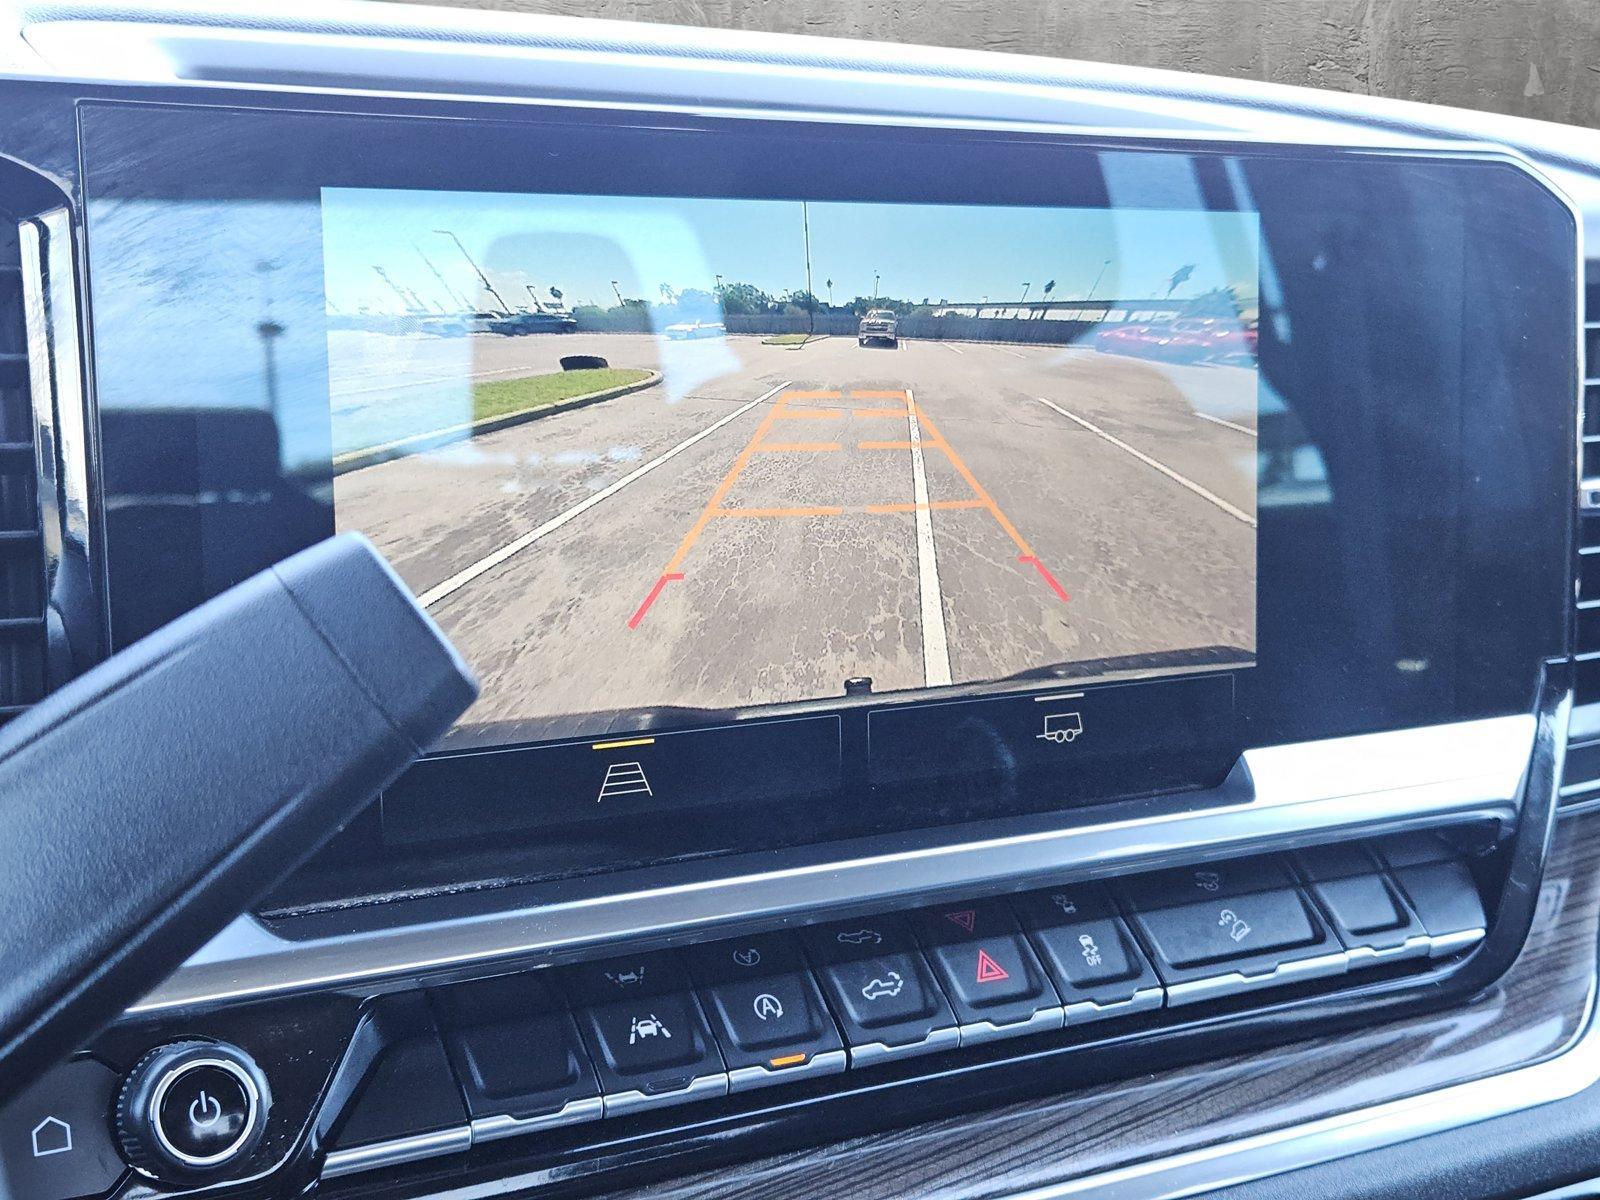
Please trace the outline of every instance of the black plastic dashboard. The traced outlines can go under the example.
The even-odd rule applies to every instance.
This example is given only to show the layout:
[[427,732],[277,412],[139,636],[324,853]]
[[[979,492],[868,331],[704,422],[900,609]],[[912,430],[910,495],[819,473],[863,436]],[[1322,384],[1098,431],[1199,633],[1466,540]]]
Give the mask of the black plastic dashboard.
[[[1389,116],[1294,115],[1197,133],[1000,114],[1017,82],[999,71],[968,114],[838,103],[819,113],[783,100],[784,55],[771,60],[771,111],[735,111],[713,54],[699,104],[648,90],[508,99],[421,97],[425,73],[340,95],[316,65],[347,33],[314,30],[295,79],[262,65],[202,68],[212,30],[152,34],[188,77],[181,85],[21,78],[0,83],[33,118],[1,150],[61,188],[53,202],[20,208],[40,446],[50,670],[56,681],[287,553],[378,513],[374,536],[502,696],[521,699],[547,621],[584,647],[544,690],[569,702],[485,711],[67,1069],[96,1075],[77,1102],[100,1107],[153,1046],[242,1047],[257,1108],[224,1165],[102,1162],[103,1187],[50,1194],[267,1193],[320,1180],[327,1195],[439,1193],[461,1153],[483,1187],[591,1190],[694,1165],[717,1142],[756,1154],[768,1126],[792,1140],[835,1137],[893,1092],[907,1120],[1048,1088],[1059,1060],[1094,1080],[1202,1058],[1216,1029],[1243,1047],[1380,1022],[1483,994],[1523,949],[1552,830],[1571,698],[1582,362],[1580,169],[1528,132],[1487,145]],[[553,257],[525,198],[588,206],[586,257],[669,202],[708,247],[755,208],[803,203],[805,270],[834,213],[863,227],[890,206],[877,256],[924,211],[981,239],[984,211],[1097,213],[1122,220],[1118,256],[1165,236],[1191,239],[1095,308],[1099,278],[1016,298],[910,296],[891,355],[811,281],[754,318],[735,310],[719,259],[664,282],[601,271],[617,302],[506,264]],[[774,346],[770,379],[744,349],[714,417],[613,456],[602,432],[577,445],[602,465],[548,512],[521,499],[498,544],[461,525],[408,566],[408,527],[470,488],[520,494],[492,439],[557,421],[470,429],[483,459],[461,464],[447,407],[381,437],[355,425],[364,388],[414,389],[398,346],[485,345],[433,376],[476,421],[503,348],[568,338],[581,354],[637,335],[658,347],[639,362],[670,390],[714,344]],[[914,550],[898,583],[852,525],[838,575],[782,541],[739,548],[779,582],[753,599],[716,556],[718,523],[867,518],[893,519]],[[485,625],[545,602],[552,576],[495,592],[501,566],[553,559],[580,579],[584,522],[619,483],[646,498],[607,531],[627,572],[603,638],[582,624],[613,577],[574,584],[569,604],[504,633]],[[940,637],[852,659],[821,688],[797,665],[820,659],[805,622],[844,629],[867,582],[906,629],[930,623],[922,531],[943,546]],[[663,691],[638,630],[673,629],[682,596],[754,625],[785,618],[802,631],[776,649],[757,641],[685,666],[699,690]],[[1115,522],[1078,545],[1057,527],[1092,524],[1057,478],[1091,468],[1082,441],[1156,483],[1108,484],[1099,502],[1151,538],[1124,594],[1086,564],[1122,558]],[[1143,372],[1227,443],[1111,421],[1071,399]],[[1117,650],[961,658],[1006,626],[1081,625]],[[1228,324],[1202,358],[1100,340],[1109,323],[1163,331],[1174,319]],[[799,498],[758,474],[764,436],[773,456],[861,455],[846,472],[817,467]],[[1069,430],[1034,425],[1006,450],[1020,480],[983,448],[995,395]],[[1169,612],[1248,612],[1146,641],[1168,615],[1133,598],[1170,580]],[[709,450],[721,456],[691,503],[648,490]],[[1205,317],[1185,280],[1215,259],[1230,306]],[[347,47],[351,70],[420,31],[376,27]],[[971,548],[1014,580],[985,594],[959,568]],[[757,992],[712,963],[720,948],[763,969]],[[1137,618],[1130,636],[1096,614],[1096,585]],[[525,203],[513,238],[471,207]],[[660,411],[675,422],[712,385],[695,378]],[[730,662],[762,667],[742,691],[714,678]],[[715,273],[716,321],[684,305]],[[917,251],[967,288],[953,249]],[[1161,233],[1151,213],[1204,218],[1183,235]],[[1102,83],[1097,104],[1127,115],[1125,86]],[[805,427],[787,441],[722,420]],[[610,199],[639,205],[630,219],[594,224]],[[419,459],[451,473],[447,482],[397,473]],[[633,672],[619,691],[595,665],[613,658]],[[575,422],[621,407],[605,396],[573,410]],[[905,63],[909,96],[942,89]],[[583,56],[552,35],[524,50]],[[1389,910],[1365,923],[1344,908],[1357,900]],[[1231,387],[1249,409],[1206,406]],[[684,646],[716,640],[687,622]]]

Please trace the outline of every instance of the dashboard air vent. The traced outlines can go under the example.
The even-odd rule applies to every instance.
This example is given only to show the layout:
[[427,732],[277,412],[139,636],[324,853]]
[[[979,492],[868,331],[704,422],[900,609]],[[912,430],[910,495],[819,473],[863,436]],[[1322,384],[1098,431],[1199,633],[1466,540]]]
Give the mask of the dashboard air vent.
[[1600,804],[1600,272],[1591,264],[1584,297],[1584,346],[1585,377],[1582,401],[1581,440],[1582,480],[1579,497],[1575,704],[1561,792],[1563,806]]
[[46,638],[43,548],[37,492],[33,420],[25,327],[21,258],[16,225],[0,222],[0,722],[4,722],[44,695]]

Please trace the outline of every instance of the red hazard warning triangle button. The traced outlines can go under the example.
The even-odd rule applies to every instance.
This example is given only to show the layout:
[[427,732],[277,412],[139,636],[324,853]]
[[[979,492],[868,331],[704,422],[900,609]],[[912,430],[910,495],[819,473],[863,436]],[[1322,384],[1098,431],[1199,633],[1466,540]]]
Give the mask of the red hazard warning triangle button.
[[981,948],[978,951],[976,969],[976,981],[980,983],[996,983],[1010,979],[1010,973],[1003,967],[985,950]]

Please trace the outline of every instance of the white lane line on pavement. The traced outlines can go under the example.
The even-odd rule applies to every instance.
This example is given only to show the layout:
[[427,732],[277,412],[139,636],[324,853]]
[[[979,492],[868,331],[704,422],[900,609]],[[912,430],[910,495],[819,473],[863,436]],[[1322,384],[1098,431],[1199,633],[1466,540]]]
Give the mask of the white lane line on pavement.
[[925,686],[946,686],[952,682],[947,633],[940,588],[932,518],[919,422],[913,393],[908,387],[906,394],[913,477],[920,611]]
[[995,346],[994,348],[1005,354],[1020,358],[1025,358],[1026,356],[1019,352],[1005,347]]
[[1252,437],[1258,437],[1256,430],[1206,413],[1196,412],[1196,416],[1237,431]]
[[785,381],[736,409],[610,485],[479,560],[420,595],[418,599],[423,608],[430,608],[462,587],[498,566],[649,473],[789,386],[792,381]]
[[964,355],[965,351],[958,348],[945,342],[939,342],[938,344],[944,348],[959,355]]
[[1257,524],[1256,518],[1234,506],[1202,486],[1188,479],[1155,459],[1108,433],[1092,423],[1064,409],[1047,399],[1036,397],[1040,403],[1143,462],[1197,495],[1217,506],[1229,515],[1255,528]]

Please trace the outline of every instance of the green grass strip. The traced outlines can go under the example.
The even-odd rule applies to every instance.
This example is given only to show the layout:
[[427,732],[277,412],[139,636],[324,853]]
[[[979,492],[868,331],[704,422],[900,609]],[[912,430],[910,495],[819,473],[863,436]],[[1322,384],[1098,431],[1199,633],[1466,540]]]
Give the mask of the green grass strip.
[[578,397],[636,383],[649,376],[649,371],[636,368],[604,368],[559,372],[511,379],[480,382],[474,385],[473,420],[480,420],[553,405]]

